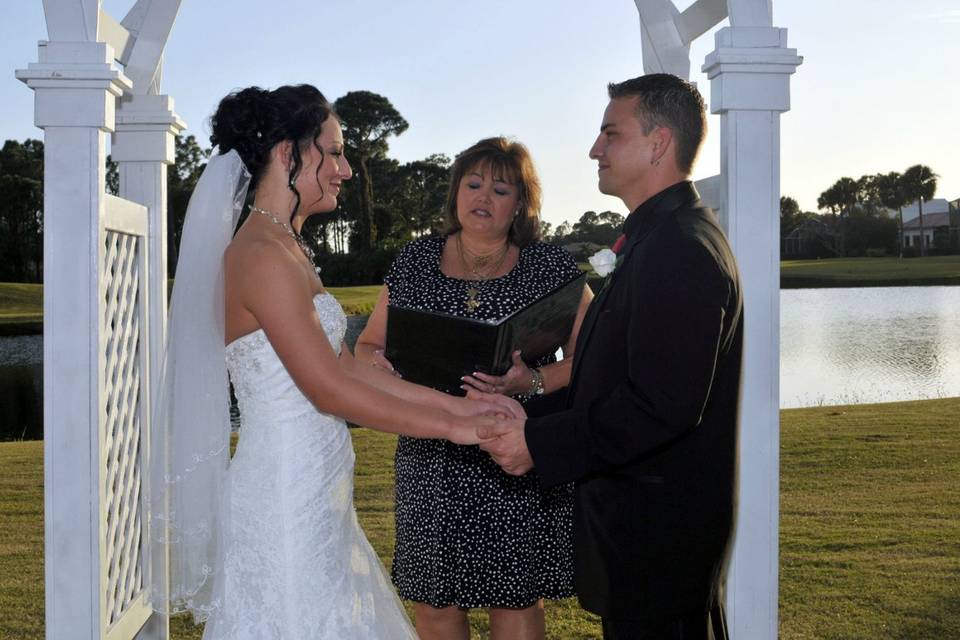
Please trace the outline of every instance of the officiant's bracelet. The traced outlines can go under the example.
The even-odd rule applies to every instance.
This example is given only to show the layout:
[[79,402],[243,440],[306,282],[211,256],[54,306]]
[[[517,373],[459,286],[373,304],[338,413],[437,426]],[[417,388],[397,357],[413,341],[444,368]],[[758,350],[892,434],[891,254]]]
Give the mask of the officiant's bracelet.
[[532,378],[530,390],[527,395],[530,396],[541,395],[545,393],[543,375],[539,369],[532,369]]

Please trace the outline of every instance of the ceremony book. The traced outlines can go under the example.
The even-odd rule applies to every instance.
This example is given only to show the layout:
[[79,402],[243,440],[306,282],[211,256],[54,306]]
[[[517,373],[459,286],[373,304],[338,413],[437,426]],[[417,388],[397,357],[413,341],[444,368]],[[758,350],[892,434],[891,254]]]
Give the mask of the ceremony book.
[[450,393],[463,395],[461,377],[478,371],[502,376],[512,365],[511,353],[519,348],[524,362],[532,363],[546,354],[554,352],[569,340],[585,283],[586,275],[581,275],[513,313],[497,320],[483,320],[388,305],[385,355],[404,379]]

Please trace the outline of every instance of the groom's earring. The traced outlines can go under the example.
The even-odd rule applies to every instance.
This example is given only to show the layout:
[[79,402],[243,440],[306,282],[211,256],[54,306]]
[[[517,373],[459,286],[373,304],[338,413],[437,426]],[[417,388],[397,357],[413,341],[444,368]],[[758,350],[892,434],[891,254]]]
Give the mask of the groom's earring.
[[294,176],[290,176],[288,184],[288,186],[291,191],[295,191],[295,178]]

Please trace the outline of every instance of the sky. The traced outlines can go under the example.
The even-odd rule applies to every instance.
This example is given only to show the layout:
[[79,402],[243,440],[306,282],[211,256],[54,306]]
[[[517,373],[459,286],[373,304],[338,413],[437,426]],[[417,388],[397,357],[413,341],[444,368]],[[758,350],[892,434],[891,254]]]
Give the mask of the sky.
[[[507,134],[528,145],[537,165],[544,188],[543,219],[554,224],[576,221],[586,210],[627,212],[621,201],[597,192],[595,163],[587,157],[607,102],[606,84],[642,74],[639,17],[631,0],[488,0],[480,4],[442,0],[354,0],[334,3],[294,0],[233,0],[226,2],[183,0],[166,50],[162,91],[174,98],[177,111],[204,146],[209,146],[207,119],[222,96],[236,88],[306,82],[317,85],[331,101],[351,90],[368,90],[387,96],[411,126],[390,144],[390,155],[405,162],[436,153],[455,154],[484,137]],[[788,43],[805,61],[791,78],[791,110],[781,115],[781,190],[807,210],[816,210],[817,196],[841,177],[903,170],[916,163],[928,164],[940,177],[937,197],[960,199],[960,84],[956,80],[960,58],[960,3],[956,0],[773,0],[774,25],[788,29]],[[3,106],[0,139],[39,138],[43,133],[33,126],[33,93],[13,77],[15,70],[37,60],[36,41],[47,38],[41,0],[6,0],[0,31],[0,92]],[[693,175],[696,180],[719,173],[720,117],[710,116],[708,137]],[[691,76],[710,104],[709,82],[699,67],[714,46],[713,30],[691,44]],[[104,0],[103,6],[120,21],[133,0]],[[675,0],[682,11],[692,0]]]

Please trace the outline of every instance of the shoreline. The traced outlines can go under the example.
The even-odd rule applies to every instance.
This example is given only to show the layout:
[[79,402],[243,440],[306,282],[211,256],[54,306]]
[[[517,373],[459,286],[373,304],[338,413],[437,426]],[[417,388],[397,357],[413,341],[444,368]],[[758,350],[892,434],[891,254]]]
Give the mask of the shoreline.
[[899,287],[960,286],[960,278],[956,277],[906,279],[878,279],[874,278],[856,279],[838,279],[829,277],[791,276],[781,276],[780,283],[780,290],[800,289],[863,288]]
[[[931,275],[916,277],[847,272],[840,271],[836,265],[827,265],[825,261],[804,261],[803,266],[793,262],[781,267],[780,290],[809,289],[960,286],[960,273],[943,275]],[[0,283],[0,337],[43,334],[42,284]],[[329,291],[339,300],[347,315],[370,315],[380,290],[380,284],[351,287],[328,287]],[[603,280],[593,277],[587,281],[596,292]],[[20,290],[17,296],[4,296],[5,288]],[[822,274],[810,274],[811,269],[820,270],[821,266],[827,267]],[[806,273],[792,273],[795,269]],[[867,259],[844,259],[849,260],[871,260]]]

